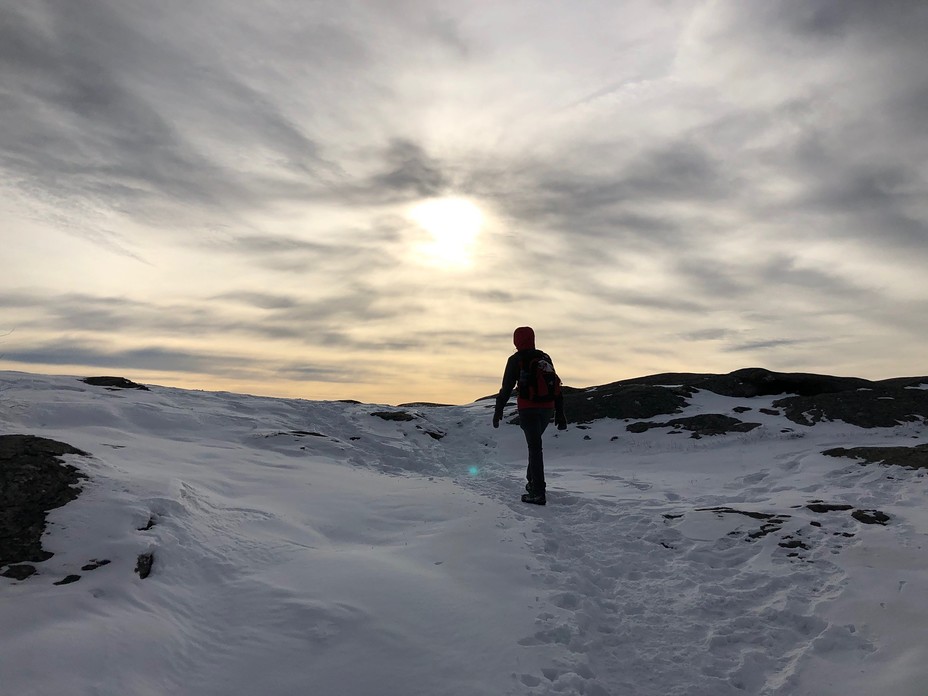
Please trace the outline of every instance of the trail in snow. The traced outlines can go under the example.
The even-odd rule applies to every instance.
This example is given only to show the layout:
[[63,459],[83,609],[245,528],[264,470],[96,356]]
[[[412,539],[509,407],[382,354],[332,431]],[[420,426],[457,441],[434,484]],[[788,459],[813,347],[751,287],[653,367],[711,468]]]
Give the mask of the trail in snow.
[[[851,670],[878,649],[851,621],[831,622],[821,616],[818,607],[840,597],[847,574],[834,560],[872,531],[844,511],[814,512],[806,506],[825,497],[829,503],[852,503],[857,507],[924,506],[926,488],[924,474],[860,466],[820,456],[820,449],[860,436],[859,429],[838,425],[821,426],[813,440],[782,418],[760,415],[765,425],[751,434],[675,442],[667,448],[668,435],[629,435],[619,423],[606,422],[547,437],[550,506],[541,509],[512,502],[515,517],[532,521],[530,544],[538,558],[533,573],[546,585],[548,607],[537,616],[535,632],[519,641],[525,647],[558,646],[563,650],[541,674],[518,674],[525,693],[624,693],[666,695],[799,694],[806,662],[833,658]],[[502,460],[512,462],[509,482],[492,477],[471,483],[488,495],[516,501],[521,488],[521,434],[510,435]],[[696,398],[688,413],[723,412],[751,402],[753,409],[770,408],[772,399],[731,400],[708,394]],[[876,436],[899,440],[921,436],[922,425],[907,425]],[[760,521],[739,512],[774,516]],[[738,512],[716,512],[718,508],[737,508]],[[679,470],[689,462],[694,471]]]

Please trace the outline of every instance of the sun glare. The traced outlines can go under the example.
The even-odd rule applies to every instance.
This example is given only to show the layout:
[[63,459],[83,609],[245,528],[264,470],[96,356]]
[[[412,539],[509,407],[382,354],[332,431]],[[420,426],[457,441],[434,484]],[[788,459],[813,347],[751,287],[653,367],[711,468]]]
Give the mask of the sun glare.
[[410,213],[410,218],[429,234],[432,239],[416,247],[424,262],[446,268],[464,268],[471,265],[475,244],[483,219],[480,209],[470,201],[460,198],[439,198],[428,200],[415,206]]

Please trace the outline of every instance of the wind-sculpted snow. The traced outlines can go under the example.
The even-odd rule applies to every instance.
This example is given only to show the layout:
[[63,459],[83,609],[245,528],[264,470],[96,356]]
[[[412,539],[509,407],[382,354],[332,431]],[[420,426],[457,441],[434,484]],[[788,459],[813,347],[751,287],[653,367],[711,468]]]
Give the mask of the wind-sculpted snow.
[[[849,696],[878,693],[922,696],[928,674],[923,599],[928,588],[928,483],[923,469],[862,462],[860,452],[912,462],[898,452],[925,443],[923,418],[867,429],[836,420],[801,426],[773,403],[787,395],[725,396],[696,388],[665,387],[675,410],[659,427],[627,428],[657,415],[603,418],[544,434],[549,505],[542,508],[520,504],[525,465],[524,439],[515,425],[492,430],[487,402],[455,407],[373,405],[276,399],[151,387],[150,391],[106,389],[70,378],[0,373],[0,434],[22,432],[65,442],[91,456],[64,456],[86,476],[79,498],[51,512],[43,546],[53,554],[27,580],[0,579],[0,675],[3,693],[269,695],[619,696]],[[907,381],[898,387],[924,399],[928,392]],[[152,560],[145,579],[135,569],[143,556]]]

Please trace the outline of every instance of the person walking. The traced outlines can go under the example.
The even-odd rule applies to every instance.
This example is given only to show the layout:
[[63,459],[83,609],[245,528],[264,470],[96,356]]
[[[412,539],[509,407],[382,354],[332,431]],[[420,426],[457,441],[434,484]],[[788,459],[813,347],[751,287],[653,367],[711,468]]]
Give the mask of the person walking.
[[520,426],[525,436],[528,449],[528,458],[526,494],[521,497],[522,502],[540,505],[546,505],[546,484],[544,472],[542,435],[553,416],[558,430],[566,430],[567,426],[559,380],[554,370],[553,362],[548,354],[535,348],[535,334],[531,327],[524,326],[514,329],[513,340],[516,351],[507,361],[500,390],[497,396],[492,426],[497,429],[515,386],[519,386],[517,405]]

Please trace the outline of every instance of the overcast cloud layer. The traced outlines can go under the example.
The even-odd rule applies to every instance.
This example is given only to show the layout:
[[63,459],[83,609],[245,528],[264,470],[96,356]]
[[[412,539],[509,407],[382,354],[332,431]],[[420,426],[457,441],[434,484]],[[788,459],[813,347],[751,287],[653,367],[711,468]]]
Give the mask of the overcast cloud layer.
[[[928,321],[928,3],[912,0],[549,2],[366,1],[268,2],[77,0],[0,1],[0,367],[42,372],[113,373],[169,384],[321,398],[465,402],[496,390],[514,326],[531,323],[568,384],[582,386],[662,371],[726,371],[748,366],[881,377],[924,374]],[[422,250],[429,237],[411,211],[424,200],[465,197],[485,216],[467,264],[435,265]]]

